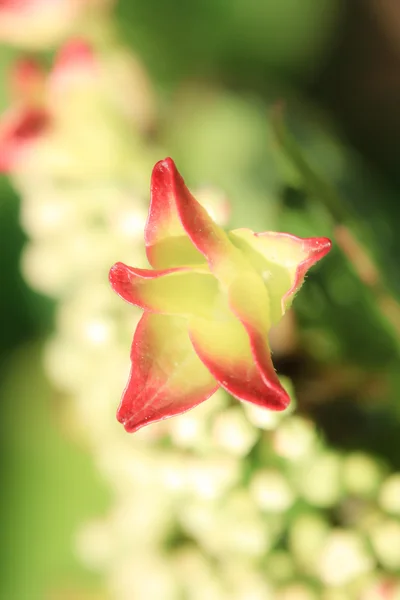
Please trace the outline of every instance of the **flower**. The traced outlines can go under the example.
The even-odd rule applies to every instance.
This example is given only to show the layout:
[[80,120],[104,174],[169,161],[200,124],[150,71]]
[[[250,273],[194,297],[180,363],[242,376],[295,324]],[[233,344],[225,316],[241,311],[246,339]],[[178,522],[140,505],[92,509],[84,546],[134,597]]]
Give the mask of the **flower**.
[[47,128],[49,122],[47,112],[39,108],[18,108],[9,111],[3,115],[0,124],[0,173],[12,171],[15,165],[22,163],[26,155],[32,147],[35,142]]
[[35,143],[48,128],[50,121],[50,116],[42,101],[42,91],[44,87],[45,73],[36,61],[29,59],[22,59],[16,62],[10,74],[9,89],[14,104],[0,117],[0,173],[13,171],[18,165],[23,163],[29,151]]
[[272,325],[280,320],[303,282],[306,271],[330,251],[331,243],[327,238],[300,239],[289,234],[269,232],[255,233],[247,229],[239,229],[226,233],[213,222],[205,210],[190,193],[172,160],[168,158],[157,163],[152,173],[150,210],[145,230],[145,244],[148,261],[154,270],[134,268],[118,262],[110,270],[110,281],[113,288],[123,299],[145,310],[136,330],[131,349],[131,372],[116,416],[130,433],[150,423],[185,412],[207,399],[221,386],[236,398],[274,410],[285,410],[290,400],[273,367],[268,341],[268,333]]
[[42,49],[55,44],[78,29],[82,19],[91,17],[98,11],[105,10],[114,0],[0,0],[0,40],[9,44],[35,49]]
[[[12,102],[10,108],[0,116],[0,172],[33,174],[35,181],[44,170],[47,174],[53,169],[54,177],[82,177],[82,170],[87,176],[91,166],[106,179],[106,168],[113,169],[116,164],[122,171],[127,149],[138,130],[149,128],[153,118],[152,109],[152,98],[145,74],[140,65],[124,51],[118,49],[105,58],[91,43],[81,38],[72,38],[60,48],[56,55],[51,69],[47,72],[33,59],[22,59],[16,62],[12,68],[8,87]],[[93,132],[97,134],[93,145]]]
[[65,93],[66,81],[71,83],[82,78],[82,71],[88,78],[95,69],[94,53],[91,47],[82,40],[72,40],[63,46],[57,55],[51,71],[47,74],[38,62],[32,59],[19,59],[14,65],[10,74],[9,89],[13,102],[11,106],[0,118],[0,172],[11,172],[20,168],[33,153],[37,143],[54,130],[55,116],[59,105],[57,101],[61,91]]

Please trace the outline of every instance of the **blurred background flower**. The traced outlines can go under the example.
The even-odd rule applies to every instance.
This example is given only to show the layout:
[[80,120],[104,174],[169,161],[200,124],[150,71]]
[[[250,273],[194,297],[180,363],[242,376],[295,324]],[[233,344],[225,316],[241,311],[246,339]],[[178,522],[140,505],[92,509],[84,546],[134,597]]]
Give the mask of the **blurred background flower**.
[[[0,0],[0,170],[5,173],[0,180],[0,370],[2,477],[2,555],[0,563],[0,597],[22,600],[201,600],[400,599],[400,463],[399,459],[400,251],[397,242],[399,211],[400,68],[398,11],[394,2],[322,0],[235,0],[227,6],[222,0],[160,3],[155,0],[59,0]],[[302,237],[327,236],[334,240],[334,251],[312,271],[293,308],[270,334],[276,368],[293,400],[292,407],[280,414],[233,402],[223,391],[192,411],[129,436],[116,421],[115,412],[128,370],[131,335],[140,313],[118,301],[108,286],[107,273],[116,260],[145,267],[142,238],[149,200],[148,185],[152,164],[168,155],[173,156],[191,188],[221,226],[286,231]]]
[[0,6],[0,40],[9,44],[34,49],[46,49],[57,44],[68,36],[83,28],[92,26],[91,19],[96,20],[104,16],[101,12],[112,4],[113,0],[2,0]]

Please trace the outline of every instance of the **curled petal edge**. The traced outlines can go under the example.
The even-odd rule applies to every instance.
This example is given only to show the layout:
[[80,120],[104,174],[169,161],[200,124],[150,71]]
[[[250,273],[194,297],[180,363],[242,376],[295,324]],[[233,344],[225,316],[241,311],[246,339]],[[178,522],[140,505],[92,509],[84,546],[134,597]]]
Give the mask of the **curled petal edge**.
[[[286,303],[290,298],[302,285],[306,273],[313,265],[324,257],[332,249],[332,243],[329,238],[321,237],[319,238],[305,238],[301,240],[303,243],[303,247],[306,251],[308,255],[297,267],[294,281],[292,286],[283,297],[282,302],[282,306],[284,309]],[[298,240],[301,239],[289,234],[280,234],[289,238]]]

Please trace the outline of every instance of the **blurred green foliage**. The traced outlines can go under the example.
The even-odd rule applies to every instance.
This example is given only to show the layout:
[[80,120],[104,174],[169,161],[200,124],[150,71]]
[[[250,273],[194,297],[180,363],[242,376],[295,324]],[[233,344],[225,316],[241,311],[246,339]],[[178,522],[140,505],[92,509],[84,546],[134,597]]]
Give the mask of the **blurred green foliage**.
[[332,39],[341,14],[341,0],[306,0],[300,4],[294,0],[263,2],[256,0],[235,0],[231,3],[224,0],[195,0],[189,4],[179,0],[163,4],[153,0],[147,2],[123,0],[117,4],[116,14],[126,39],[142,56],[153,74],[168,87],[177,83],[184,77],[233,77],[239,84],[249,78],[266,80],[269,74],[276,72],[280,80],[284,77],[301,77],[317,68]]
[[34,294],[29,290],[23,281],[19,268],[19,259],[22,246],[25,238],[18,224],[18,212],[19,202],[17,196],[6,183],[4,178],[0,183],[0,287],[1,291],[0,298],[0,365],[3,358],[15,345],[28,338],[37,330],[34,311],[32,305]]
[[57,415],[57,405],[54,394],[44,376],[41,362],[42,345],[29,343],[8,357],[2,369],[8,371],[2,382],[0,397],[0,440],[2,476],[2,491],[0,505],[2,524],[2,543],[0,555],[0,597],[33,600],[45,598],[50,589],[95,588],[96,580],[80,566],[74,554],[74,537],[82,519],[104,511],[108,503],[108,495],[97,475],[84,447],[79,448],[74,440],[68,440],[65,435],[60,435],[61,415]]

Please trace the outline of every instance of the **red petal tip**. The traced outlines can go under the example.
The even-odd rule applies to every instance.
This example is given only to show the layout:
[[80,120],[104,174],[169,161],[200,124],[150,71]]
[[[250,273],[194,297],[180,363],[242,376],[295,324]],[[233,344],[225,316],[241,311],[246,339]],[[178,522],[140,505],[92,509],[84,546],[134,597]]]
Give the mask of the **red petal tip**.
[[322,236],[321,238],[307,238],[304,240],[305,248],[309,253],[311,259],[311,257],[316,261],[321,259],[331,250],[332,244],[331,240]]
[[176,166],[172,158],[168,157],[164,159],[157,162],[153,168],[151,179],[151,192],[154,193],[158,187],[167,185],[171,185],[173,179],[179,174]]
[[0,122],[0,172],[11,172],[17,164],[20,156],[20,152],[30,143],[40,138],[50,124],[50,118],[45,109],[30,107],[15,110],[5,114]]
[[320,238],[307,238],[303,239],[303,248],[307,253],[307,257],[298,265],[294,281],[292,286],[284,296],[282,299],[282,309],[285,313],[285,304],[287,300],[300,286],[304,279],[306,273],[313,265],[324,257],[330,250],[332,246],[332,243],[330,239],[324,237]]
[[120,295],[120,289],[126,285],[130,280],[129,273],[129,269],[123,262],[119,262],[114,264],[111,268],[109,272],[109,280],[112,287],[114,291]]
[[57,69],[63,70],[72,66],[85,64],[92,64],[94,61],[94,52],[92,47],[86,40],[77,38],[69,41],[61,48],[56,58],[54,69],[59,70]]
[[175,163],[172,158],[168,157],[157,162],[153,168],[153,174],[155,173],[167,171],[177,171],[177,169]]

